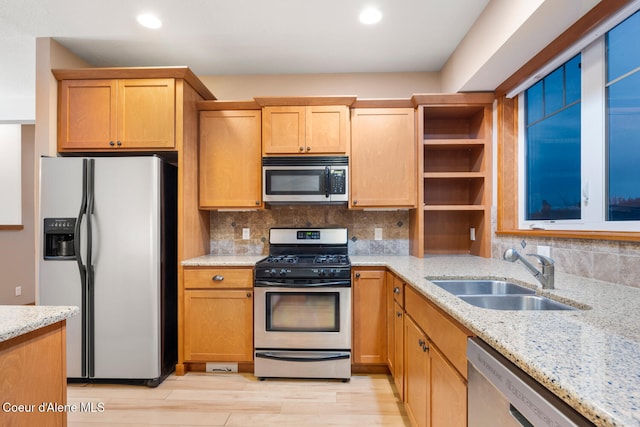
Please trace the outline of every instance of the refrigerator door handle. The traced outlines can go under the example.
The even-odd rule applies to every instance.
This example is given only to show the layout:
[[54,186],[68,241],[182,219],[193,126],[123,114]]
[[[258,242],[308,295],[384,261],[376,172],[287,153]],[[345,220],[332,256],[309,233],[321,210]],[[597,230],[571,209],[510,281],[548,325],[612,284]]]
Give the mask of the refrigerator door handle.
[[82,258],[81,247],[81,240],[82,222],[83,218],[86,214],[87,208],[87,179],[88,171],[87,160],[83,159],[82,182],[82,196],[79,214],[76,220],[74,235],[74,249],[80,275],[81,297],[83,308],[81,312],[81,332],[82,336],[81,343],[81,376],[85,378],[87,373],[86,358],[87,350],[86,346],[87,328],[86,330],[87,320],[87,270]]
[[87,310],[88,316],[87,323],[88,333],[87,337],[88,355],[88,374],[90,378],[95,377],[95,288],[94,271],[92,257],[93,238],[92,217],[94,209],[95,190],[94,192],[95,164],[95,159],[88,159],[87,178],[87,217],[87,257],[86,261],[87,289]]

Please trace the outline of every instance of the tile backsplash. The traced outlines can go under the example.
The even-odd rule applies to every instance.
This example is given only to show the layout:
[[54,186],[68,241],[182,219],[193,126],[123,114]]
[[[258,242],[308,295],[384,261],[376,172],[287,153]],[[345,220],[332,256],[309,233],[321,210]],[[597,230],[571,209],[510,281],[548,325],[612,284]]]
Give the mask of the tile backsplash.
[[[492,233],[492,257],[501,259],[505,250],[513,246],[522,253],[537,253],[537,247],[541,245],[550,247],[550,256],[555,262],[555,270],[570,274],[640,288],[640,242],[632,242],[586,239],[538,238],[519,236],[499,236]],[[494,211],[492,225],[494,232],[496,228],[496,216]],[[526,242],[526,248],[522,248],[522,241]]]
[[[329,205],[274,206],[269,209],[250,211],[211,211],[210,216],[211,221],[210,234],[210,253],[214,255],[268,255],[269,228],[277,227],[293,227],[304,228],[327,227],[347,227],[349,255],[409,255],[409,214],[407,210],[375,211],[349,210],[346,206]],[[375,240],[375,228],[382,228],[382,240]],[[249,228],[249,239],[243,239],[243,231]]]

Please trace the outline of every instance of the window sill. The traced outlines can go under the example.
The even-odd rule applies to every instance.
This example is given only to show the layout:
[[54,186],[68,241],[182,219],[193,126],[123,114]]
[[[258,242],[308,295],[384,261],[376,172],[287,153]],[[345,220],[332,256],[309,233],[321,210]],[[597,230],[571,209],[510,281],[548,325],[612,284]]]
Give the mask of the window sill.
[[564,238],[577,239],[605,240],[614,241],[627,241],[640,242],[640,232],[622,232],[600,231],[572,231],[546,230],[505,229],[501,230],[497,230],[495,235],[514,235],[538,237]]

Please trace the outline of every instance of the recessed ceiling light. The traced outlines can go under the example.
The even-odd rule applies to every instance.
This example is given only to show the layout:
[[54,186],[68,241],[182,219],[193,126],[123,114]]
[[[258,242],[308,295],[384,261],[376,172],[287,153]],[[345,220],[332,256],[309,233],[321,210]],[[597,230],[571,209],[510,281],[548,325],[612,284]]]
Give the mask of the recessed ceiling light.
[[137,16],[137,20],[139,24],[147,28],[153,29],[157,29],[161,27],[162,23],[160,19],[155,16],[151,14],[141,14]]
[[374,24],[380,21],[382,17],[382,13],[378,9],[372,8],[367,8],[359,15],[359,19],[361,23],[369,25]]

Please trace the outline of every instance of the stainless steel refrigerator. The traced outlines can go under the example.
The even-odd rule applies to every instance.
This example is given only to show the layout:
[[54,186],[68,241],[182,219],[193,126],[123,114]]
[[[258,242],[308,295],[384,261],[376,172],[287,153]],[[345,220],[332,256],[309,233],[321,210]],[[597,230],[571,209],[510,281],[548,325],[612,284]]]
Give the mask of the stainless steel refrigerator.
[[119,382],[123,380],[156,386],[174,369],[177,358],[177,177],[175,167],[154,156],[141,157],[40,158],[40,219],[41,223],[39,273],[37,289],[37,303],[43,305],[73,305],[81,307],[81,315],[67,320],[67,375],[70,380]]

